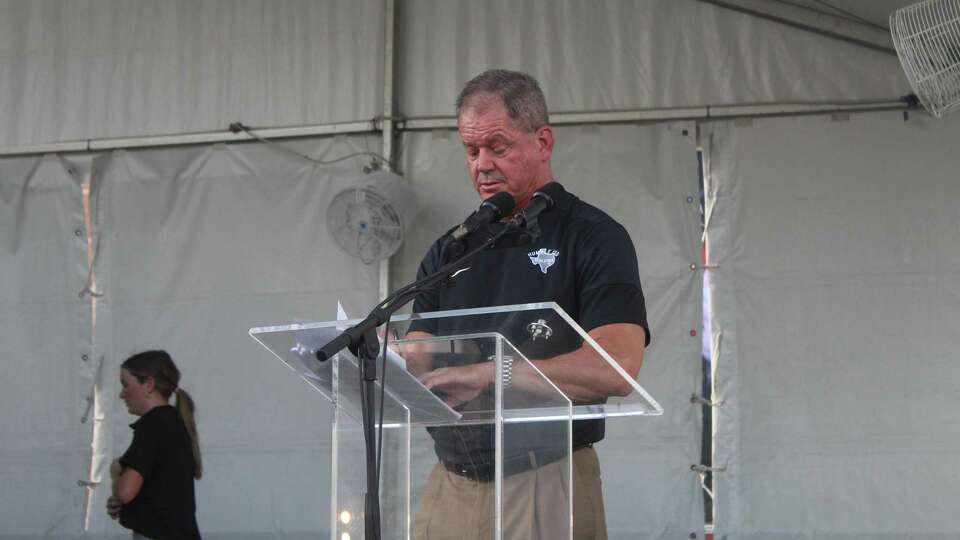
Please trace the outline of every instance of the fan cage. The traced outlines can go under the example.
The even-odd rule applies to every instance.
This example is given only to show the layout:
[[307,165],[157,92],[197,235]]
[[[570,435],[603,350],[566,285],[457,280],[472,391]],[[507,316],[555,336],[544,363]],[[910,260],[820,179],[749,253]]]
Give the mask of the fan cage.
[[360,258],[363,263],[368,264],[387,258],[397,251],[402,242],[404,227],[403,219],[386,197],[368,186],[347,189],[335,196],[327,215],[329,228],[338,246],[348,254]]
[[960,0],[929,0],[896,10],[890,17],[890,25],[893,42],[908,80],[919,100],[930,113],[939,118],[948,112],[960,108]]

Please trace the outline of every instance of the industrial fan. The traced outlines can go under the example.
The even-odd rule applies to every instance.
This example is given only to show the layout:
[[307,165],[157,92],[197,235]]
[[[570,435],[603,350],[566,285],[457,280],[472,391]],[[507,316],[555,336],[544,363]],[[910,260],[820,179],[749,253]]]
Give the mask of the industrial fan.
[[894,45],[905,73],[920,103],[937,118],[960,107],[960,0],[928,0],[896,10],[890,15],[890,27]]
[[400,247],[406,230],[415,213],[416,205],[412,188],[401,176],[388,171],[377,171],[351,182],[349,186],[335,194],[327,209],[327,227],[336,244],[348,254],[358,258],[367,265],[388,258]]

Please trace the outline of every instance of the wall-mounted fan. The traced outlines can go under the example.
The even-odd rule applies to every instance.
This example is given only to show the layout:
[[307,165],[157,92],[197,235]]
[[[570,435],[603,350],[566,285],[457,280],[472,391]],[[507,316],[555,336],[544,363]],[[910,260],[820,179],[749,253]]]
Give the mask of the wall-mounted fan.
[[401,245],[405,232],[416,212],[416,203],[412,187],[400,175],[387,171],[377,171],[351,182],[350,186],[338,192],[332,199],[327,210],[327,226],[337,245],[350,255],[358,258],[367,265],[392,256]]
[[960,108],[960,0],[928,0],[896,10],[890,15],[890,25],[893,41],[905,73],[919,101],[934,117],[940,117],[950,111]]

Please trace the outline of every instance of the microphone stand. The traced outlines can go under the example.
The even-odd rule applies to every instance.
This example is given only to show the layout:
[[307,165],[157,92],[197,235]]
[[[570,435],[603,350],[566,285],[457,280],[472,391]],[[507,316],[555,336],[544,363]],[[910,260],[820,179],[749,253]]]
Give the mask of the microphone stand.
[[[376,328],[387,322],[392,314],[414,299],[421,293],[439,286],[459,270],[478,257],[482,251],[492,246],[508,232],[524,230],[518,213],[501,231],[489,237],[483,244],[459,258],[443,266],[437,271],[397,290],[382,301],[360,322],[346,330],[318,350],[316,356],[319,361],[324,362],[346,347],[358,358],[361,378],[361,412],[366,452],[366,476],[367,492],[365,496],[365,539],[370,540],[380,540],[380,516],[379,483],[377,461],[377,445],[375,441],[375,403],[376,359],[380,352],[379,341],[376,334]],[[539,230],[535,227],[525,233],[539,235]]]

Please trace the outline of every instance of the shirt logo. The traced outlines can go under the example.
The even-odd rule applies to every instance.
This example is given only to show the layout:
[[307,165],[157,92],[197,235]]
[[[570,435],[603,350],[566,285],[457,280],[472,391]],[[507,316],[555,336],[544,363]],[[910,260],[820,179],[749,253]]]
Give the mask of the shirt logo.
[[534,252],[529,252],[528,255],[531,261],[535,266],[539,266],[543,274],[546,274],[548,269],[555,263],[560,251],[556,250],[551,250],[544,248],[542,248]]
[[532,341],[536,341],[539,337],[545,340],[549,340],[552,335],[552,329],[549,327],[544,319],[539,319],[528,324],[526,328],[531,337]]

